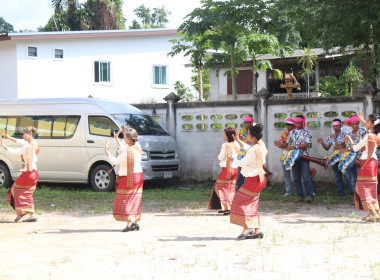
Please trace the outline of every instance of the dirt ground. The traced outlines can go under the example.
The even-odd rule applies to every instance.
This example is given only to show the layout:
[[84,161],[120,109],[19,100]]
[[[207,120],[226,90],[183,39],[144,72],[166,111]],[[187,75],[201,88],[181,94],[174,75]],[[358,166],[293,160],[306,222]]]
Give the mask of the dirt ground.
[[352,208],[339,208],[332,210],[306,205],[294,213],[277,215],[269,212],[261,212],[262,229],[265,233],[264,240],[235,240],[242,228],[229,223],[229,217],[205,209],[195,210],[183,210],[159,213],[143,211],[140,232],[121,233],[124,224],[114,220],[111,213],[99,215],[56,213],[41,213],[37,223],[14,223],[15,214],[0,209],[0,279],[137,279],[254,279],[337,279],[380,279],[380,223],[364,223],[359,219],[365,212],[353,212]]

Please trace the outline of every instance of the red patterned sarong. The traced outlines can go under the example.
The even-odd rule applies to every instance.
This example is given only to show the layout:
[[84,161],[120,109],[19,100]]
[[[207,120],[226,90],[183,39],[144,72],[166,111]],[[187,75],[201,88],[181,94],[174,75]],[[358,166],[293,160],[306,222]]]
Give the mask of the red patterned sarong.
[[358,210],[370,211],[372,213],[379,210],[379,206],[377,192],[377,183],[378,185],[377,177],[378,163],[373,157],[368,160],[363,160],[362,165],[359,172],[355,189],[354,199],[355,203],[355,208]]
[[140,220],[141,212],[141,204],[143,188],[143,173],[133,173],[133,185],[128,188],[127,179],[128,176],[122,176],[120,181],[116,192],[114,204],[113,213],[114,218],[118,221],[135,222]]
[[34,170],[32,171],[22,172],[22,174],[18,177],[13,185],[7,194],[7,203],[11,205],[16,211],[16,215],[23,215],[27,213],[34,214],[34,207],[33,194],[36,188],[38,177],[38,171]]
[[[224,167],[218,177],[214,186],[211,197],[209,203],[208,209],[212,209],[216,210],[220,209],[224,210],[230,210],[233,199],[235,194],[236,182],[238,172],[238,168],[231,168],[231,171],[227,174],[227,169],[228,168]],[[227,175],[229,175],[230,175],[230,179],[227,179]]]
[[230,223],[238,225],[247,228],[260,228],[260,221],[258,211],[260,193],[266,184],[266,178],[264,177],[260,183],[260,176],[256,176],[254,177],[246,177],[243,186],[239,190],[234,197],[231,208],[230,213]]

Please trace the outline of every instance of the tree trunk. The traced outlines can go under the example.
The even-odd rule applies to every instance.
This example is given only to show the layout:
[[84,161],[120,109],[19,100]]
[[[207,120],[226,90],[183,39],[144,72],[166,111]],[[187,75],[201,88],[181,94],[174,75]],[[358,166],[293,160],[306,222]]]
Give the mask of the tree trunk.
[[254,99],[257,94],[257,79],[256,74],[257,70],[256,65],[256,61],[253,57],[252,62],[252,91],[253,97]]
[[309,97],[309,74],[307,74],[307,97]]
[[200,66],[198,66],[198,89],[199,97],[199,101],[204,101],[203,90],[203,82],[202,71],[202,67]]
[[234,53],[234,44],[231,44],[231,78],[232,90],[233,100],[237,100],[236,80],[235,73]]

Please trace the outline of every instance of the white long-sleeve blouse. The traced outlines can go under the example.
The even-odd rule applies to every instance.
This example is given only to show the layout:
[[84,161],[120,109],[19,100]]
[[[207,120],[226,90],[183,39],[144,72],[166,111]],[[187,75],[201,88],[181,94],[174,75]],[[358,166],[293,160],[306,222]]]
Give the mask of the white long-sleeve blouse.
[[[222,146],[220,153],[218,154],[218,158],[220,162],[219,164],[221,168],[226,167],[227,158],[226,149],[226,145],[230,143],[223,143]],[[233,143],[236,147],[237,150],[241,149],[240,148],[239,144],[235,141]],[[237,157],[237,155],[233,148],[232,150],[232,157],[235,158]],[[232,164],[232,168],[237,168],[237,165],[233,163]]]
[[[26,141],[22,139],[16,139],[16,143],[22,145],[22,147],[20,148],[13,148],[7,147],[7,149],[11,154],[23,156],[24,161],[28,160],[27,159],[27,148],[29,143]],[[37,155],[34,149],[33,152],[32,168],[37,171]],[[27,171],[27,166],[25,161],[22,169],[20,170],[24,172]]]
[[353,150],[356,152],[365,147],[365,149],[362,153],[361,157],[362,161],[364,159],[373,158],[376,160],[377,160],[376,151],[376,146],[375,149],[374,148],[373,153],[370,155],[368,155],[368,132],[363,139],[357,144],[353,146]]
[[[251,146],[247,144],[244,143],[243,147],[246,151],[246,152],[245,156],[241,159],[234,159],[233,163],[241,167],[241,174],[245,177],[254,177],[259,175],[258,167],[257,164],[256,153],[255,149]],[[264,145],[261,150],[262,150],[263,160],[263,165],[264,165],[266,161],[265,162],[266,149]],[[264,173],[265,175],[265,170]]]
[[[119,174],[117,175],[122,176],[127,176],[128,165],[127,158],[127,150],[125,149],[121,154],[116,157],[109,155],[108,157],[113,165],[117,165],[120,164]],[[134,150],[134,173],[138,173],[143,172],[141,166],[141,155],[138,151]]]

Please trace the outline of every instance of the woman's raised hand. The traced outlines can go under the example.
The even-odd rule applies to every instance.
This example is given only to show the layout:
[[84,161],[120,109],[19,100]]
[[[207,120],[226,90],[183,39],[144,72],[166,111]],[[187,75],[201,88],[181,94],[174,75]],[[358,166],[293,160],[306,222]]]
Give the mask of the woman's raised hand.
[[122,129],[120,129],[116,134],[115,132],[114,137],[116,140],[119,136],[119,135],[122,131]]
[[106,140],[104,150],[106,151],[112,146],[110,145],[108,140]]
[[363,111],[359,110],[357,113],[357,115],[359,119],[359,121],[363,123],[364,125],[365,123],[364,115]]

